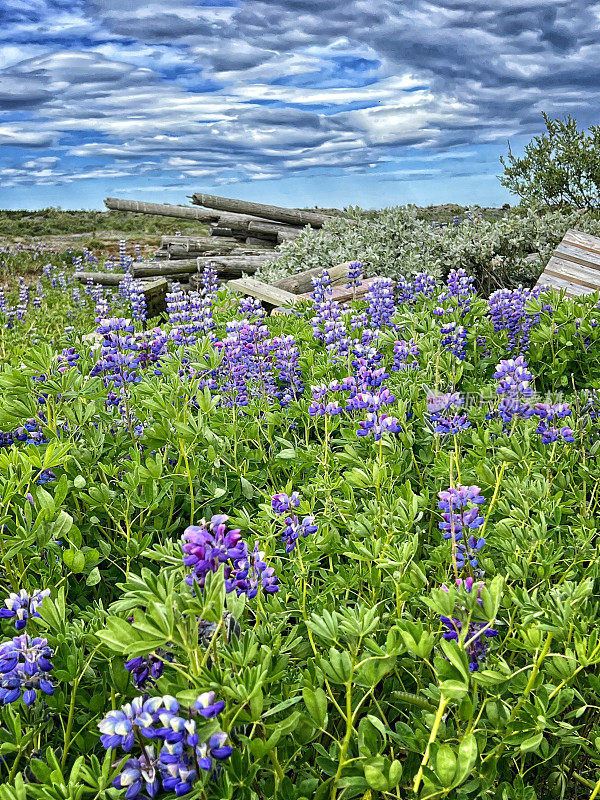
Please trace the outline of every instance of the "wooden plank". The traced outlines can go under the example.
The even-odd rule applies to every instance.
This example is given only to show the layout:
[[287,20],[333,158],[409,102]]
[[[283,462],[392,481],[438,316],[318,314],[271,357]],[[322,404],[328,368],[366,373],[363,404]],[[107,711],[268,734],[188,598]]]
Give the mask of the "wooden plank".
[[259,281],[252,278],[243,278],[235,280],[231,280],[226,285],[235,292],[255,297],[267,305],[275,307],[289,305],[293,305],[298,301],[298,296],[292,293]]
[[[322,268],[318,267],[288,276],[279,280],[275,281],[273,285],[296,294],[301,294],[311,292],[313,287],[312,280],[321,274]],[[333,285],[346,282],[350,265],[353,262],[343,262],[328,269],[330,278]]]
[[600,271],[600,251],[595,253],[588,249],[584,249],[567,243],[563,240],[554,251],[554,255],[563,259],[571,261],[577,264],[595,269]]
[[[332,286],[332,294],[327,298],[342,304],[349,302],[355,299],[360,299],[366,295],[374,283],[377,279],[377,276],[363,280],[356,290],[349,288],[343,285]],[[298,296],[305,298],[310,298],[310,293],[306,293]]]
[[547,286],[557,290],[558,291],[565,291],[568,296],[580,296],[590,294],[589,290],[583,287],[565,280],[543,273],[540,277],[537,285],[538,287]]
[[320,228],[329,217],[321,213],[281,207],[259,203],[245,201],[202,193],[194,193],[191,201],[196,205],[225,212],[238,213],[289,224],[302,226],[309,225]]
[[566,260],[553,256],[548,263],[543,274],[551,274],[557,277],[563,277],[567,280],[588,287],[593,290],[600,289],[600,271],[582,266],[571,261]]
[[566,233],[563,239],[564,242],[582,249],[586,249],[596,253],[600,252],[600,238],[574,229],[569,229]]

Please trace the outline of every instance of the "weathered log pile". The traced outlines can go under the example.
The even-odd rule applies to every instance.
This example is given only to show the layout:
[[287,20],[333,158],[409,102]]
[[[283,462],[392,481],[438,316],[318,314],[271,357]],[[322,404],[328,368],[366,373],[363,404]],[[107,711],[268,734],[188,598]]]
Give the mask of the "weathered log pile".
[[[192,195],[192,207],[109,198],[104,201],[108,209],[194,220],[210,227],[210,235],[185,235],[163,236],[153,261],[133,263],[131,270],[133,277],[145,280],[155,277],[165,279],[171,284],[176,281],[185,289],[199,290],[201,283],[201,273],[209,266],[215,270],[220,281],[239,281],[238,290],[243,290],[244,281],[262,267],[277,258],[277,246],[298,236],[308,226],[319,230],[329,217],[319,212],[286,208],[199,193]],[[320,270],[309,271],[277,281],[273,288],[280,301],[284,294],[299,296],[312,290],[311,280]],[[332,268],[332,283],[345,282],[349,264],[342,264]],[[116,285],[122,277],[114,274],[100,276],[95,274],[94,281],[107,285]],[[263,294],[271,288],[267,285],[251,281],[248,285]],[[80,279],[85,281],[88,277],[82,273]],[[274,305],[261,297],[267,305]]]

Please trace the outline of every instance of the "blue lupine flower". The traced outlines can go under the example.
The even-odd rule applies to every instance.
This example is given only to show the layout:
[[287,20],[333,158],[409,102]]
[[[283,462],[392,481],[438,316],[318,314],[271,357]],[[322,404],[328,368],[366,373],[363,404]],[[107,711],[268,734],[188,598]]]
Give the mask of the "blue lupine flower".
[[24,588],[18,593],[11,593],[4,601],[7,608],[0,608],[0,619],[10,619],[15,618],[15,629],[22,630],[26,627],[28,619],[32,617],[40,617],[38,610],[41,606],[45,598],[49,597],[51,593],[49,589],[40,590],[36,588],[31,595]]
[[[161,788],[180,796],[190,792],[198,776],[198,769],[209,772],[220,762],[229,758],[233,750],[227,743],[227,735],[219,729],[216,718],[224,707],[223,701],[215,701],[215,692],[206,692],[198,697],[191,708],[182,709],[174,697],[168,696],[146,699],[138,697],[118,710],[109,711],[99,725],[103,745],[107,748],[118,747],[129,753],[137,743],[142,747],[139,756],[133,755],[122,763],[121,773],[112,783],[116,789],[125,789],[125,800],[135,800],[144,796],[155,797]],[[203,723],[197,728],[196,721]]]
[[484,518],[479,513],[478,506],[485,503],[485,497],[480,494],[481,489],[477,486],[462,486],[452,487],[439,493],[438,508],[443,511],[442,520],[439,524],[439,528],[444,531],[443,538],[448,539],[454,538],[457,542],[462,536],[462,532],[467,529],[473,530],[483,526]]
[[32,638],[27,633],[0,644],[0,701],[6,705],[16,701],[22,696],[23,701],[27,706],[34,705],[38,692],[49,695],[54,694],[54,687],[49,674],[53,667],[51,661],[52,651],[46,639],[38,637]]
[[[489,643],[484,640],[498,636],[498,631],[488,623],[471,620],[466,624],[468,617],[465,607],[457,604],[454,610],[454,616],[450,617],[442,615],[440,619],[445,629],[443,635],[444,639],[462,642],[465,647],[469,662],[469,670],[476,673],[488,655]],[[459,590],[471,593],[475,587],[474,580],[471,576],[465,579],[459,578],[455,582]],[[482,607],[481,592],[484,583],[478,582],[477,587],[478,596],[477,603]],[[447,587],[443,584],[442,589],[448,591]]]
[[361,279],[363,274],[364,266],[360,261],[354,261],[349,264],[346,288],[350,288],[354,289],[361,285]]
[[273,511],[277,514],[283,514],[290,510],[291,507],[299,507],[300,503],[300,497],[298,492],[294,492],[289,496],[285,493],[280,493],[273,495],[271,503]]

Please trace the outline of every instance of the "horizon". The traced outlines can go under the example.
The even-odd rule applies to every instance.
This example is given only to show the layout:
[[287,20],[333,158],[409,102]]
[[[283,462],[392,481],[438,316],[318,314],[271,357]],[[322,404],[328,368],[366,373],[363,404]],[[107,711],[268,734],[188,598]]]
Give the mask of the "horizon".
[[8,0],[0,40],[0,207],[9,210],[37,210],[47,207],[100,210],[106,196],[188,205],[187,195],[197,191],[292,207],[326,207],[455,204],[495,207],[519,201],[499,184],[500,159],[510,144],[517,155],[531,138],[544,130],[542,110],[557,118],[572,114],[585,127],[597,120],[600,44],[595,35],[600,17],[600,3],[553,0],[490,3],[485,0],[382,1],[376,8],[361,0],[169,0],[159,6],[131,0],[125,6],[110,0],[32,0],[26,3]]

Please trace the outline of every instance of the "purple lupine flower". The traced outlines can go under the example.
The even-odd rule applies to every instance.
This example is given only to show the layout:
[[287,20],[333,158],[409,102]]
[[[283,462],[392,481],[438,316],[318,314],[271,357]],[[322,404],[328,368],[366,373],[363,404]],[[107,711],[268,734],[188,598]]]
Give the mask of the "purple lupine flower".
[[38,637],[32,638],[26,633],[0,644],[0,702],[6,705],[16,701],[22,696],[25,705],[30,706],[35,703],[38,692],[48,695],[54,694],[54,687],[51,681],[50,671],[54,668],[51,662],[52,652],[46,639]]
[[460,268],[457,270],[452,269],[447,277],[446,290],[439,296],[438,301],[441,302],[456,299],[463,316],[470,310],[472,300],[475,294],[474,278],[467,275],[464,269]]
[[477,529],[483,525],[484,519],[479,513],[479,505],[485,503],[485,497],[480,494],[481,489],[477,486],[460,486],[439,492],[438,508],[444,512],[439,527],[443,532],[443,539],[449,539],[460,540],[464,531]]
[[160,762],[153,745],[149,744],[144,746],[142,753],[139,757],[127,759],[121,772],[112,782],[114,787],[119,790],[125,790],[125,800],[140,800],[147,796],[153,799],[161,789],[160,772]]
[[298,538],[301,536],[305,538],[317,531],[318,526],[314,524],[314,517],[310,516],[306,516],[300,521],[297,515],[293,514],[285,519],[285,526],[284,531],[281,537],[286,546],[285,548],[287,553],[291,552],[295,549]]
[[[402,340],[394,342],[394,361],[391,370],[396,371],[410,369],[415,369],[419,366],[416,358],[420,353],[419,349],[414,340],[411,338],[409,342]],[[412,358],[414,360],[408,360]]]
[[129,299],[131,306],[132,319],[144,322],[147,318],[147,306],[142,283],[138,278],[131,281],[129,289]]
[[272,341],[274,365],[278,372],[278,380],[279,386],[276,395],[282,407],[288,406],[291,401],[300,397],[304,391],[303,375],[299,363],[300,352],[295,338],[291,335],[278,337],[274,337]]
[[366,297],[368,304],[368,312],[371,322],[372,328],[379,329],[392,325],[392,319],[396,311],[394,296],[394,283],[391,279],[382,277],[374,280]]
[[70,347],[62,350],[61,354],[56,356],[59,364],[59,371],[64,372],[71,368],[75,368],[80,357],[80,355],[76,352],[75,347]]
[[523,355],[514,359],[502,360],[497,366],[493,377],[498,381],[497,394],[501,397],[498,412],[506,425],[516,417],[527,418],[531,416],[533,412],[529,404],[522,402],[532,396],[534,391],[530,383],[533,379]]
[[283,493],[279,493],[272,496],[271,504],[273,511],[278,515],[286,513],[293,507],[299,507],[300,503],[300,497],[298,492],[294,492],[290,495]]
[[[443,633],[444,639],[457,641],[465,647],[469,662],[469,668],[471,672],[477,672],[487,656],[489,649],[489,643],[485,640],[498,636],[498,631],[490,626],[495,621],[482,622],[469,619],[469,615],[464,605],[459,603],[454,607],[453,617],[439,616],[445,629]],[[476,588],[478,595],[477,604],[482,607],[481,592],[484,583],[480,582],[475,586],[472,576],[465,579],[457,578],[456,583],[459,593],[464,591],[469,594]],[[449,591],[445,585],[441,589]]]
[[427,408],[430,420],[434,427],[434,433],[444,435],[455,435],[461,431],[468,429],[471,425],[466,413],[460,410],[464,404],[464,400],[459,393],[447,393],[440,395],[432,395],[427,398]]
[[362,283],[361,279],[363,274],[364,266],[360,261],[354,261],[349,264],[346,288],[356,289]]
[[467,331],[463,326],[459,326],[454,322],[449,322],[442,325],[440,330],[442,335],[441,343],[444,348],[448,350],[461,361],[466,359]]
[[145,656],[138,656],[126,661],[124,665],[126,670],[131,673],[134,685],[138,688],[144,688],[148,685],[154,684],[162,676],[166,655],[163,651],[157,649],[156,653],[152,653]]
[[115,789],[126,789],[126,800],[145,797],[144,792],[153,799],[161,789],[181,796],[191,791],[198,776],[198,769],[209,773],[220,762],[230,757],[233,749],[227,743],[227,735],[220,729],[216,718],[225,706],[222,701],[216,702],[214,692],[207,692],[198,697],[191,707],[182,708],[174,697],[169,696],[150,698],[138,697],[121,708],[109,711],[99,725],[102,743],[105,748],[120,748],[129,754],[135,746],[140,746],[140,752],[121,762],[121,772],[113,782]]
[[43,300],[45,299],[45,295],[44,288],[41,282],[36,283],[36,293],[32,301],[35,308],[41,308]]
[[[136,728],[145,737],[154,738],[154,727],[159,721],[159,710],[165,705],[163,697],[155,697],[147,699],[141,696],[133,699],[132,703],[127,703],[119,709],[114,709],[108,712],[105,717],[98,725],[101,735],[101,743],[106,749],[113,748],[120,748],[126,752],[130,752],[134,746]],[[179,707],[175,700],[174,705],[177,711]]]
[[380,414],[368,412],[365,419],[359,421],[359,428],[356,433],[361,437],[372,435],[375,441],[379,441],[384,433],[397,433],[402,429],[398,419],[384,413]]
[[102,319],[96,330],[103,335],[101,356],[90,373],[92,377],[102,375],[105,385],[112,383],[119,388],[131,382],[138,382],[142,379],[137,373],[137,367],[139,366],[138,345],[133,336],[134,326],[124,319],[120,318]]
[[201,525],[193,525],[186,528],[182,537],[183,563],[187,566],[192,568],[192,573],[184,578],[188,584],[193,587],[195,581],[203,589],[207,573],[216,572],[222,563],[226,568],[226,580],[230,576],[232,567],[238,560],[247,557],[247,548],[238,529],[228,530],[226,523],[229,518],[225,515],[213,515],[209,523],[203,521]]
[[331,281],[328,271],[324,268],[317,277],[311,279],[313,286],[313,290],[311,294],[311,297],[315,304],[320,304],[325,302],[327,296],[332,294]]
[[[521,353],[528,352],[531,328],[539,323],[541,318],[541,312],[535,312],[529,309],[530,302],[539,298],[544,289],[540,287],[532,289],[521,287],[514,289],[503,289],[495,291],[489,298],[489,313],[496,332],[504,330],[508,333],[508,352],[517,351]],[[552,312],[552,307],[545,303],[542,310]]]
[[10,593],[4,602],[6,607],[0,609],[0,619],[15,619],[14,627],[19,631],[25,629],[28,620],[33,617],[40,617],[38,610],[42,605],[45,598],[49,597],[51,593],[49,589],[40,590],[36,589],[30,594],[27,590],[21,589],[19,593]]
[[539,403],[533,407],[533,413],[541,419],[536,429],[536,433],[540,434],[542,443],[545,445],[560,441],[571,443],[574,442],[573,430],[567,425],[559,427],[553,424],[555,420],[567,417],[571,415],[571,410],[566,403],[553,404]]
[[239,298],[237,312],[251,321],[258,321],[264,319],[266,312],[260,300],[256,298],[248,296]]

